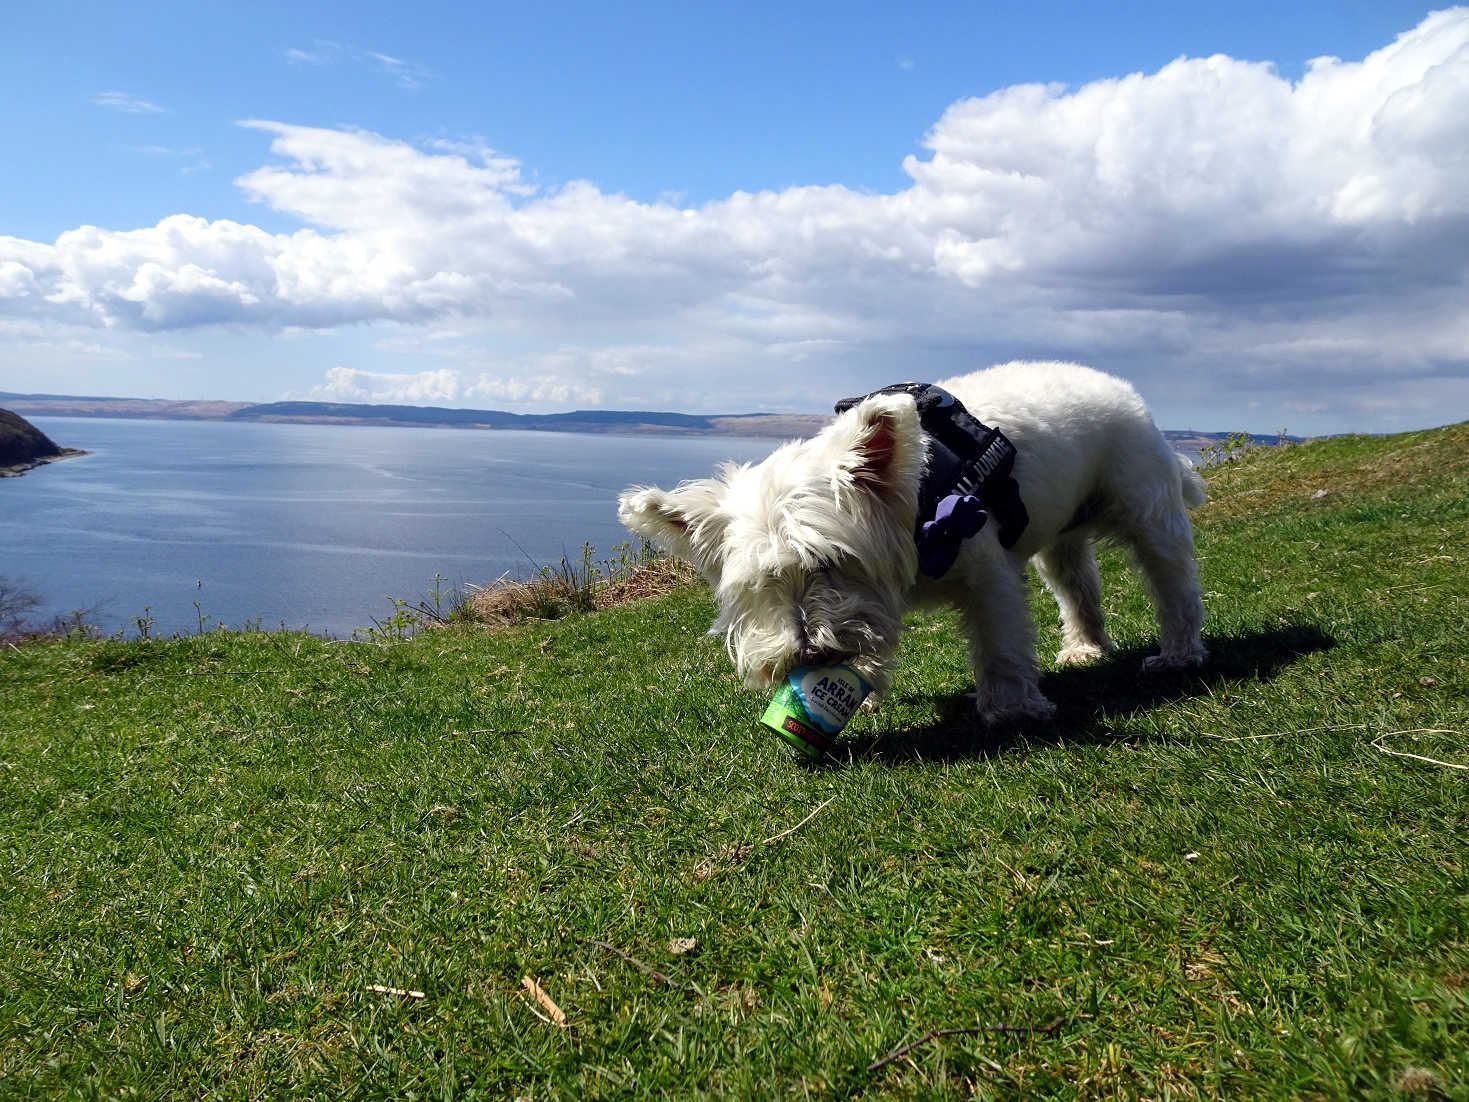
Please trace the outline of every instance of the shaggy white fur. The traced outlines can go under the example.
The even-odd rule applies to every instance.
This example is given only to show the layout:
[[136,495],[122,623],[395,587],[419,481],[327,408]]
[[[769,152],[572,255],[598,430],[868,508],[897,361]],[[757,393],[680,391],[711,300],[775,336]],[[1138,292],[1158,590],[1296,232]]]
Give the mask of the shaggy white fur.
[[726,465],[715,478],[686,482],[671,491],[635,486],[620,496],[619,515],[624,524],[695,564],[714,589],[721,611],[711,631],[724,634],[735,668],[754,687],[770,687],[793,666],[848,662],[883,694],[889,685],[904,611],[916,603],[946,602],[958,607],[969,645],[978,712],[986,721],[1048,717],[1055,707],[1039,692],[1033,630],[1025,592],[1025,565],[1031,560],[1059,605],[1063,637],[1058,663],[1085,662],[1113,648],[1104,626],[1093,540],[1114,537],[1132,549],[1156,607],[1161,648],[1143,667],[1152,670],[1198,665],[1207,657],[1199,634],[1203,616],[1188,509],[1205,501],[1205,485],[1187,459],[1171,450],[1134,389],[1122,380],[1076,364],[1015,362],[940,382],[981,421],[1004,432],[1018,450],[1014,471],[1030,521],[1014,548],[1001,548],[993,521],[963,544],[957,563],[939,580],[919,575],[913,532],[927,443],[911,396],[882,394],[863,401],[810,440],[786,443],[758,465]]

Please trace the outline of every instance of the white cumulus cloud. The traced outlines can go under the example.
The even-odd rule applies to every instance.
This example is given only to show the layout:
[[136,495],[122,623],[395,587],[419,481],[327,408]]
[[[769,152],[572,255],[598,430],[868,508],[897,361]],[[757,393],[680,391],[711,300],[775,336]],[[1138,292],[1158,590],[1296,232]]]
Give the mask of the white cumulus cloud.
[[506,378],[482,374],[467,388],[466,396],[481,400],[504,401],[514,405],[561,406],[580,404],[598,406],[603,402],[604,392],[600,387],[579,380],[545,375]]
[[322,382],[310,390],[307,397],[313,400],[341,402],[396,404],[438,404],[453,403],[459,398],[462,389],[458,372],[450,368],[406,374],[372,372],[338,365],[327,371]]
[[375,372],[339,365],[326,371],[322,381],[303,395],[309,400],[356,403],[403,404],[481,404],[487,402],[543,408],[558,408],[576,404],[599,405],[605,395],[602,388],[587,380],[555,374],[555,363],[549,359],[524,374],[507,374],[505,368],[481,372],[466,383],[465,372],[454,368],[442,368],[412,373]]
[[[246,121],[270,138],[271,161],[236,180],[247,196],[301,222],[291,234],[180,213],[134,231],[81,226],[48,243],[0,237],[0,313],[78,324],[156,331],[218,325],[321,329],[356,323],[468,324],[590,357],[604,347],[670,349],[632,367],[650,393],[665,393],[695,370],[708,372],[683,409],[757,391],[808,405],[836,379],[882,382],[936,360],[945,368],[1017,355],[1069,355],[1171,386],[1265,388],[1285,377],[1297,388],[1356,387],[1338,405],[1356,404],[1371,378],[1468,376],[1463,297],[1469,246],[1469,7],[1435,13],[1361,61],[1319,58],[1293,83],[1267,64],[1215,55],[1075,87],[1022,84],[951,104],[924,138],[926,153],[903,161],[910,184],[890,194],[861,193],[838,185],[736,194],[697,206],[635,201],[581,180],[537,191],[514,158],[478,142],[416,144],[365,131]],[[376,376],[343,368],[323,386],[360,394],[412,392],[422,376]],[[436,401],[526,394],[494,372],[453,392],[424,383]],[[625,393],[599,378],[568,373],[567,397]],[[808,392],[791,388],[791,364],[810,372]],[[391,72],[398,59],[372,55]]]

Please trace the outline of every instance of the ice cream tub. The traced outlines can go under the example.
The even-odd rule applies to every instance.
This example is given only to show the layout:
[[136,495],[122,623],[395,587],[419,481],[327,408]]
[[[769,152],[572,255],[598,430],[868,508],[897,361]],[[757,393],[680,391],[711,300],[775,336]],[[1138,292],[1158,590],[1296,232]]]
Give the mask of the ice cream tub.
[[842,731],[864,699],[872,692],[872,686],[848,665],[823,667],[793,667],[776,692],[761,718],[761,723],[787,740],[797,752],[809,759],[816,760],[831,748],[832,740]]

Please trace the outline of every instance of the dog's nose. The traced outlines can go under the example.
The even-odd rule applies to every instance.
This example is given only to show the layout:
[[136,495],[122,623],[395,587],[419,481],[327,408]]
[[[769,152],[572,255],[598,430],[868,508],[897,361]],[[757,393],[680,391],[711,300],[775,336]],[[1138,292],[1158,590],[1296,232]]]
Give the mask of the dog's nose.
[[797,664],[806,667],[817,667],[828,666],[837,664],[837,656],[829,651],[820,648],[807,646],[801,649],[797,655]]

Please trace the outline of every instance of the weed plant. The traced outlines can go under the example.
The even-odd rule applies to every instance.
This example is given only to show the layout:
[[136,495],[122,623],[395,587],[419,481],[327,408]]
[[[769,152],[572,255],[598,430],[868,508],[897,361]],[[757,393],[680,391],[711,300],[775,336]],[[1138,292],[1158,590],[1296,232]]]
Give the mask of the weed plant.
[[[1212,661],[1199,673],[1144,678],[1137,668],[1157,639],[1148,602],[1116,552],[1104,555],[1105,603],[1121,653],[1087,667],[1046,671],[1042,687],[1060,707],[1054,723],[997,731],[972,722],[965,650],[949,615],[913,617],[889,701],[855,721],[832,760],[807,768],[755,724],[765,699],[741,687],[706,627],[714,610],[706,590],[688,585],[634,604],[489,630],[466,622],[379,645],[257,630],[116,641],[71,637],[0,651],[0,1096],[42,1098],[1180,1098],[1459,1099],[1469,1097],[1469,666],[1463,642],[1469,615],[1469,424],[1429,432],[1252,450],[1210,472],[1212,500],[1196,516]],[[1043,651],[1055,652],[1054,605],[1036,588]]]
[[462,619],[497,626],[536,620],[555,620],[663,593],[692,582],[696,576],[688,563],[663,555],[644,538],[637,545],[625,541],[614,546],[610,557],[599,561],[591,543],[584,543],[577,561],[562,556],[557,564],[540,566],[530,580],[514,580],[506,577],[489,586],[473,589],[463,605]]
[[17,582],[5,576],[0,576],[0,642],[12,642],[32,634],[34,630],[32,616],[40,604],[40,598]]
[[394,613],[355,634],[370,642],[394,642],[432,628],[468,623],[498,628],[533,621],[556,620],[671,591],[696,579],[690,565],[661,553],[645,538],[637,545],[625,541],[613,546],[611,557],[599,560],[591,542],[583,543],[577,561],[562,555],[556,565],[537,565],[531,578],[512,578],[508,573],[489,585],[450,586],[441,574],[431,578],[429,594],[414,604],[402,598],[392,598]]
[[41,598],[15,579],[0,574],[0,645],[11,647],[50,637],[88,637],[97,634],[90,620],[96,609],[73,610],[64,616],[57,616],[48,622],[36,620],[33,615],[42,605]]

